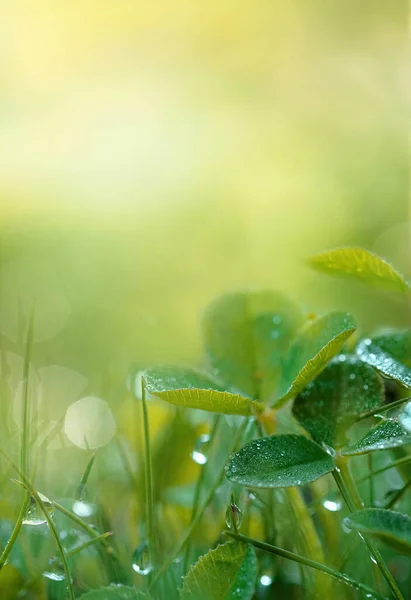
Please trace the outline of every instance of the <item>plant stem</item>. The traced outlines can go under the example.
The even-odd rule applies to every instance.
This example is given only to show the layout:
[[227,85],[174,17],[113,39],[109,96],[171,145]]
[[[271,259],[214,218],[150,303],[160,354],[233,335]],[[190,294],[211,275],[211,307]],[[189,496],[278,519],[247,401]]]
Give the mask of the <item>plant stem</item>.
[[[375,488],[374,481],[373,477],[369,477],[369,502],[371,507],[375,506],[374,505],[375,497]],[[369,474],[372,473],[373,469],[373,455],[371,451],[369,454],[368,452],[368,470]]]
[[393,494],[391,498],[384,507],[386,509],[392,509],[396,503],[400,500],[406,491],[411,485],[411,480],[407,482],[399,489]]
[[[354,512],[363,508],[363,504],[354,480],[349,469],[348,460],[344,457],[338,456],[336,460],[337,465],[333,472],[333,476],[342,495],[345,500],[350,512]],[[404,600],[404,598],[378,549],[372,541],[361,536],[370,553],[388,584],[394,597],[398,600]]]
[[24,478],[23,485],[29,493],[35,500],[38,506],[42,512],[51,532],[61,556],[66,579],[66,584],[69,594],[70,600],[75,600],[71,577],[70,568],[69,568],[66,554],[60,539],[55,525],[49,512],[37,492],[26,478]]
[[[191,523],[193,521],[198,510],[200,501],[202,488],[204,483],[207,465],[207,463],[200,466],[200,474],[197,480],[194,497],[192,510],[191,517]],[[208,450],[208,454],[210,451],[211,445],[216,438],[217,431],[220,425],[221,421],[222,415],[217,415],[214,422],[212,429],[210,433],[210,445]],[[189,541],[186,546],[183,563],[183,572],[187,570],[190,548]]]
[[[182,539],[177,544],[169,556],[155,575],[151,583],[151,586],[156,583],[161,576],[169,567],[172,563],[175,557],[179,555],[186,545],[193,531],[200,521],[204,513],[215,494],[223,478],[225,471],[225,461],[222,465],[214,482],[210,489],[208,494],[189,526]],[[234,452],[240,442],[242,437],[246,430],[248,424],[248,420],[245,417],[238,429],[231,448],[230,453]]]
[[392,468],[396,468],[404,464],[411,462],[411,454],[406,456],[398,459],[389,464],[374,471],[356,480],[357,485],[358,484],[362,483],[372,477],[379,475]]
[[398,407],[411,400],[411,397],[405,397],[407,398],[402,398],[393,402],[389,404],[385,404],[375,408],[361,415],[357,420],[358,421],[366,419],[378,414],[386,412],[390,410]]
[[363,584],[353,579],[347,575],[323,564],[282,548],[247,537],[240,534],[236,534],[230,531],[224,531],[225,534],[239,541],[250,544],[259,549],[293,561],[305,566],[315,569],[359,590],[371,595],[374,598],[383,600],[381,596],[377,594],[374,590]]
[[30,406],[29,399],[30,360],[31,356],[33,342],[34,320],[35,309],[33,305],[30,316],[27,334],[26,346],[26,350],[24,359],[23,374],[22,403],[22,429],[21,452],[21,471],[27,476],[29,476],[28,465],[28,457],[30,441],[30,417],[29,410]]
[[144,443],[145,443],[145,471],[146,505],[146,510],[148,547],[149,561],[152,565],[155,554],[154,518],[153,516],[154,500],[152,478],[152,466],[150,442],[149,423],[146,396],[145,382],[142,376],[141,383],[142,388],[141,390],[142,396],[141,394],[143,413]]
[[26,513],[30,500],[30,495],[26,493],[26,496],[22,506],[16,522],[11,535],[0,557],[0,571],[6,562],[16,541],[21,528],[25,513]]

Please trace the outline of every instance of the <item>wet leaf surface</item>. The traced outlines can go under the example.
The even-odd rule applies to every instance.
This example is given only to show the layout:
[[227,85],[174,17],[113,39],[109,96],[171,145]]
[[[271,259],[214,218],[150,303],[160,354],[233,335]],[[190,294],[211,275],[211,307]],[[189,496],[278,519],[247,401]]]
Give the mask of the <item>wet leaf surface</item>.
[[226,389],[241,391],[250,397],[268,399],[276,390],[283,366],[284,359],[296,330],[302,323],[302,317],[298,307],[280,292],[262,290],[261,291],[239,292],[218,297],[205,311],[203,321],[203,336],[206,353],[211,369],[227,385]]
[[411,388],[411,369],[406,364],[410,364],[411,350],[411,333],[407,331],[400,334],[380,336],[373,339],[366,339],[361,341],[357,347],[356,351],[359,358],[376,369],[384,376],[393,379],[407,388]]
[[241,542],[229,542],[219,546],[200,558],[196,564],[192,567],[184,579],[180,595],[181,600],[251,600],[254,594],[257,574],[257,560],[254,549],[250,546]]
[[368,432],[361,440],[346,447],[342,451],[342,455],[357,455],[379,450],[384,450],[400,446],[411,443],[411,432],[402,425],[399,419],[391,419],[383,421]]
[[145,372],[144,377],[147,391],[152,394],[174,405],[190,408],[195,408],[208,411],[227,414],[249,416],[263,408],[259,403],[235,393],[226,392],[221,384],[210,376],[193,369],[176,367],[152,367]]
[[226,468],[226,475],[229,480],[250,487],[264,488],[277,487],[287,487],[301,485],[315,480],[334,469],[334,458],[317,444],[303,436],[290,434],[263,438],[252,441],[231,457]]
[[319,376],[304,389],[295,400],[293,407],[293,413],[302,426],[307,430],[315,441],[319,443],[323,442],[332,447],[339,447],[346,443],[345,432],[355,421],[360,415],[369,411],[383,403],[384,393],[383,384],[381,379],[373,368],[353,356],[342,354],[334,359]]
[[344,519],[344,525],[353,530],[362,533],[363,535],[375,537],[380,539],[400,552],[406,554],[411,554],[411,518],[407,515],[402,514],[394,511],[383,509],[365,509],[354,513]]
[[320,374],[332,358],[339,353],[346,340],[352,335],[356,328],[356,323],[351,314],[336,312],[327,315],[305,326],[300,332],[290,349],[282,376],[279,399],[276,404],[281,404],[289,398],[295,396]]
[[324,273],[355,279],[371,285],[405,293],[409,291],[409,286],[403,275],[398,272],[392,265],[382,258],[362,248],[354,247],[336,248],[309,258],[308,263],[311,267]]

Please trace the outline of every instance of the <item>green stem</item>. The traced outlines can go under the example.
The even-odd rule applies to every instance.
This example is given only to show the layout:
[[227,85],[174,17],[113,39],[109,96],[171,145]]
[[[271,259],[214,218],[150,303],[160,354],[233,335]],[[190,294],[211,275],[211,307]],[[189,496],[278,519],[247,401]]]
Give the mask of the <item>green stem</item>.
[[391,463],[372,472],[356,480],[356,483],[359,484],[367,481],[370,477],[374,477],[385,472],[386,471],[392,468],[396,468],[405,464],[411,462],[411,454],[396,460]]
[[237,540],[250,544],[259,549],[293,561],[305,566],[315,569],[359,590],[372,595],[373,598],[383,600],[381,596],[377,594],[374,590],[363,584],[353,579],[347,575],[323,564],[282,548],[266,543],[238,534],[233,533],[230,531],[224,531],[227,535]]
[[28,457],[30,441],[30,417],[29,410],[30,406],[29,399],[29,389],[30,361],[33,343],[34,321],[34,316],[35,310],[33,305],[30,316],[26,344],[26,350],[24,359],[23,374],[22,405],[22,429],[21,452],[21,471],[27,476],[29,476],[28,467]]
[[[375,497],[375,487],[374,482],[375,484],[373,477],[369,477],[369,502],[371,507],[375,506],[374,505]],[[373,470],[373,455],[371,451],[369,454],[368,452],[368,470],[369,474],[371,474]]]
[[31,495],[27,494],[22,506],[16,522],[11,535],[0,557],[0,571],[6,562],[16,541],[21,528],[23,520],[27,510],[30,500],[30,496]]
[[[207,464],[200,466],[200,474],[197,481],[196,485],[190,522],[193,521],[198,510],[200,502],[201,494],[205,478]],[[221,422],[222,415],[217,415],[210,433],[210,440],[209,444],[208,453],[210,453],[211,445],[214,441],[216,439],[216,435]],[[189,541],[186,546],[183,563],[183,573],[187,570],[189,556],[190,550],[190,546]]]
[[144,432],[145,456],[145,471],[146,505],[147,531],[149,561],[152,565],[155,554],[154,518],[153,516],[154,500],[152,478],[152,466],[150,440],[149,425],[145,385],[144,378],[141,379],[142,391],[143,424]]
[[51,532],[61,556],[66,579],[66,584],[69,594],[70,600],[75,600],[73,588],[72,586],[71,575],[66,554],[58,534],[57,530],[50,514],[37,492],[26,478],[24,478],[23,483],[24,486],[29,493],[35,500],[38,506],[42,512]]
[[[333,472],[333,476],[342,495],[345,500],[350,512],[354,512],[363,508],[363,504],[354,480],[349,469],[348,460],[344,457],[337,457],[336,461],[337,465]],[[383,558],[374,543],[370,540],[361,536],[370,553],[388,584],[394,597],[398,600],[405,600],[393,577],[385,563]]]
[[[161,576],[169,568],[176,556],[180,554],[185,547],[192,533],[204,514],[209,504],[213,498],[224,476],[225,470],[225,461],[224,461],[212,486],[211,487],[207,496],[191,522],[183,537],[176,546],[169,556],[155,575],[151,583],[151,586],[155,584]],[[238,429],[231,448],[230,453],[234,452],[241,440],[246,430],[248,422],[245,417],[243,421]]]
[[406,491],[411,485],[411,480],[407,482],[399,489],[393,494],[391,498],[384,507],[386,509],[391,509],[396,505],[394,504],[398,503]]
[[382,413],[386,412],[390,410],[398,407],[411,400],[411,396],[406,398],[402,398],[393,402],[389,404],[385,404],[375,408],[361,415],[357,420],[358,421],[363,420]]

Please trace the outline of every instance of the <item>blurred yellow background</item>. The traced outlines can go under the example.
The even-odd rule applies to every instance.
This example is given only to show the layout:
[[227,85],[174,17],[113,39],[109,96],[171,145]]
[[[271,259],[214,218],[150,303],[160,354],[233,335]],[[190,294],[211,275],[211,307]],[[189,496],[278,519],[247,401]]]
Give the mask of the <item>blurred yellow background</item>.
[[320,250],[344,244],[361,244],[386,256],[409,274],[408,191],[408,44],[406,3],[371,0],[336,2],[296,0],[292,2],[212,0],[202,3],[179,0],[172,2],[14,0],[2,7],[0,48],[2,116],[0,123],[2,150],[0,165],[1,281],[0,325],[9,349],[22,353],[24,324],[34,297],[37,311],[35,358],[40,365],[54,363],[75,369],[90,380],[95,391],[112,376],[123,378],[129,366],[158,362],[198,362],[201,353],[197,325],[199,311],[216,293],[242,285],[260,285],[283,289],[305,303],[307,311],[340,307],[355,311],[366,330],[379,319],[398,326],[408,321],[407,310],[388,297],[381,303],[359,286],[351,287],[308,272],[302,258]]

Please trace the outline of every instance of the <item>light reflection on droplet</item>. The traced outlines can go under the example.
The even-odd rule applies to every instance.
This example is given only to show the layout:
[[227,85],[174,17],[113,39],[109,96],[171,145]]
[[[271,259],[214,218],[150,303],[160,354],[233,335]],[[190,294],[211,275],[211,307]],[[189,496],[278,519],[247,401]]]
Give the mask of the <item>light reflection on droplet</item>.
[[149,547],[147,542],[143,542],[134,550],[132,557],[132,567],[134,571],[140,575],[145,576],[152,572],[153,568],[149,558]]
[[273,581],[272,577],[266,574],[265,574],[261,576],[259,581],[262,586],[267,587],[271,585]]
[[331,500],[327,499],[323,501],[323,504],[324,508],[332,512],[336,512],[342,509],[342,502],[338,500],[339,501],[333,501]]
[[192,459],[199,465],[203,465],[207,463],[208,458],[207,453],[210,440],[210,435],[206,434],[202,434],[196,442],[195,447],[191,454]]
[[82,501],[75,501],[73,504],[73,511],[77,516],[82,517],[88,517],[92,516],[95,512],[96,508],[95,505]]

